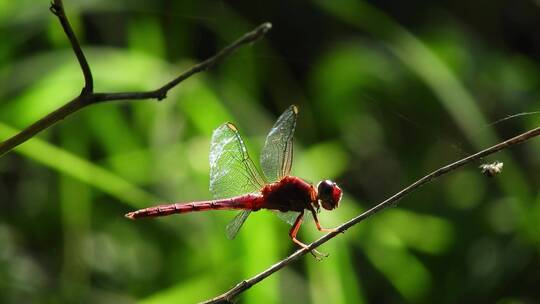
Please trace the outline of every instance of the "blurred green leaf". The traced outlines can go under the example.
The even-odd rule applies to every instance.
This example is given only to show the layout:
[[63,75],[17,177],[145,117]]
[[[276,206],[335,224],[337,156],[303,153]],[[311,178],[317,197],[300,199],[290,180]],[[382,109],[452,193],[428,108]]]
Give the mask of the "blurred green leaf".
[[129,26],[128,36],[129,44],[129,49],[136,52],[141,52],[158,57],[162,57],[165,53],[165,43],[164,38],[162,35],[162,31],[159,25],[159,21],[153,18],[144,18],[134,19]]
[[387,83],[395,83],[400,74],[399,67],[379,49],[362,40],[345,43],[335,46],[319,59],[311,74],[310,86],[316,101],[324,114],[326,118],[318,123],[323,126],[336,124],[344,127],[341,134],[345,135],[350,127],[352,121],[356,121],[356,116],[366,110],[366,103],[371,102],[370,97],[367,93],[371,88],[378,87]]
[[457,172],[449,177],[449,180],[447,184],[446,194],[448,198],[447,200],[451,206],[465,210],[473,208],[480,203],[485,194],[485,185],[482,179],[483,176],[479,174],[477,170],[471,171],[462,170],[461,172]]
[[[74,301],[80,298],[80,294],[87,294],[89,291],[89,272],[88,265],[84,263],[80,263],[80,257],[84,255],[85,242],[90,234],[90,222],[92,206],[92,193],[90,187],[86,184],[77,180],[65,174],[60,177],[59,187],[62,222],[62,228],[65,240],[63,251],[63,262],[61,274],[61,286],[63,297]],[[62,136],[63,145],[68,149],[76,151],[80,155],[87,156],[88,142],[88,137],[78,130],[70,129],[64,129]]]
[[218,287],[222,284],[216,284],[216,276],[210,272],[197,277],[191,278],[184,280],[179,284],[167,289],[164,289],[141,300],[137,303],[146,304],[173,303],[194,303],[206,300],[210,298],[206,295],[218,295],[222,290]]
[[435,254],[440,254],[448,250],[453,241],[454,231],[450,222],[444,219],[428,215],[422,215],[401,209],[392,209],[380,214],[371,221],[374,237],[380,238],[380,242],[388,241],[390,243],[396,242],[405,246],[428,253]]
[[[69,175],[110,195],[134,207],[139,208],[145,206],[150,202],[161,201],[159,199],[104,168],[95,165],[67,151],[47,143],[34,137],[14,150],[31,159],[54,169],[63,174]],[[0,122],[0,137],[6,138],[19,131]]]
[[[364,303],[361,287],[356,272],[349,266],[355,264],[346,245],[347,238],[340,238],[327,243],[317,249],[330,255],[321,261],[317,261],[311,256],[306,256],[304,262],[307,266],[308,271],[311,296],[313,303]],[[303,229],[309,233],[303,233],[311,238],[317,238],[322,236],[323,234],[315,229],[314,225],[308,221]]]
[[192,124],[194,125],[198,132],[208,136],[212,134],[213,130],[230,119],[231,115],[227,109],[220,101],[219,97],[211,90],[200,81],[195,79],[191,79],[183,85],[182,89],[179,93],[178,97],[180,101],[178,105],[183,112]]
[[423,42],[406,29],[401,26],[383,12],[363,1],[359,2],[352,0],[341,0],[339,1],[315,1],[323,10],[360,29],[365,30],[383,40],[385,44],[404,65],[408,67],[414,72],[430,87],[453,117],[470,141],[482,147],[498,141],[494,133],[487,130],[480,136],[471,136],[488,123],[478,107],[477,103],[449,67]]
[[306,150],[302,150],[296,155],[293,166],[293,174],[315,183],[321,180],[334,178],[339,176],[346,168],[348,160],[345,152],[340,145],[335,142],[323,142],[312,146]]
[[[243,270],[242,278],[246,278],[251,277],[269,267],[282,257],[279,254],[279,244],[290,243],[290,239],[286,233],[277,234],[275,228],[278,224],[282,227],[288,228],[286,223],[279,222],[276,216],[270,212],[266,211],[255,214],[252,214],[245,225],[239,235],[245,248],[245,256],[242,264]],[[280,303],[279,281],[281,277],[281,273],[276,273],[258,284],[243,294],[242,298],[245,303],[260,303],[262,298],[267,303]]]
[[430,287],[432,279],[428,270],[420,261],[397,243],[390,245],[377,241],[377,238],[370,238],[369,244],[363,246],[368,258],[375,267],[385,275],[407,302],[419,302],[426,294]]

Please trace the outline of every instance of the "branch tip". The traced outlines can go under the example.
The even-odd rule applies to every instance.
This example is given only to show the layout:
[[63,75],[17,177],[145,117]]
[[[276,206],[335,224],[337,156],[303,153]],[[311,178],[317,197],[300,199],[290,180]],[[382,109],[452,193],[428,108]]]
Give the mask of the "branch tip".
[[167,98],[167,92],[165,92],[167,91],[163,92],[158,95],[156,96],[158,97],[156,97],[158,101],[160,101],[166,98]]
[[59,16],[62,10],[62,7],[58,4],[54,2],[51,2],[50,5],[49,9],[54,15]]
[[272,29],[272,24],[270,22],[266,22],[264,23],[259,26],[259,30],[264,34],[265,34],[270,30]]

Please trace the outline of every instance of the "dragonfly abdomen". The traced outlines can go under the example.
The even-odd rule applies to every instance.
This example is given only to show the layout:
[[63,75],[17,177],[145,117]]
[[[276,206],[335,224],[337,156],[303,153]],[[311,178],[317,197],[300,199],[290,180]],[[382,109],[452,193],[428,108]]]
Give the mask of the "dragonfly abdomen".
[[215,210],[226,210],[249,209],[254,209],[261,197],[260,195],[254,194],[249,194],[231,198],[208,201],[203,201],[187,203],[180,203],[166,204],[147,208],[128,213],[125,215],[127,218],[134,219],[146,217],[157,217],[191,212]]

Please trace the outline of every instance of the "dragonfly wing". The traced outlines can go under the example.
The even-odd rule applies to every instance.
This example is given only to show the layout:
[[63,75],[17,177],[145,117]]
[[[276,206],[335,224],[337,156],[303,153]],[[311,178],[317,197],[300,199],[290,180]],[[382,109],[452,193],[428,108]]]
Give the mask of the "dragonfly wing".
[[275,210],[274,213],[275,214],[282,220],[292,226],[294,223],[299,214],[299,212],[290,211],[286,212],[283,212]]
[[242,226],[250,214],[252,210],[241,210],[226,227],[226,230],[227,238],[231,240],[235,238],[239,231]]
[[211,142],[209,159],[210,163],[210,191],[215,198],[226,198],[254,192],[260,191],[266,182],[261,176],[249,156],[244,143],[236,127],[231,123],[225,123],[216,129],[213,133]]
[[264,174],[270,182],[274,182],[289,174],[292,166],[293,148],[293,137],[295,129],[298,112],[298,108],[294,105],[292,105],[280,116],[270,131],[266,139],[261,155],[261,167]]

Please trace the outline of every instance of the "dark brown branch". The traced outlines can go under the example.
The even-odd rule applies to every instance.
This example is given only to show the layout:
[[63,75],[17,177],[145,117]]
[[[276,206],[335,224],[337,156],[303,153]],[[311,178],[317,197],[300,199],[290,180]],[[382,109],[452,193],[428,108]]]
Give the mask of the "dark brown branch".
[[266,34],[271,28],[271,23],[263,23],[252,31],[247,33],[237,40],[220,51],[212,57],[195,65],[162,87],[152,91],[142,92],[131,92],[109,93],[96,93],[96,102],[115,100],[130,100],[154,98],[158,100],[161,100],[165,98],[168,91],[186,79],[197,73],[204,71],[214,66],[226,57],[233,53],[237,49],[243,45],[257,40]]
[[349,228],[368,218],[372,215],[390,206],[394,205],[402,198],[414,190],[427,183],[441,176],[473,161],[477,160],[506,148],[522,143],[536,136],[540,135],[540,127],[534,129],[519,135],[479,152],[440,168],[425,176],[415,182],[377,205],[354,218],[336,228],[336,231],[325,235],[308,246],[308,248],[299,250],[255,276],[239,283],[234,287],[225,293],[203,303],[228,303],[235,297],[272,274],[285,267],[338,235],[345,232]]
[[67,17],[64,10],[63,4],[61,0],[54,0],[50,6],[50,10],[53,14],[57,16],[60,22],[65,33],[69,40],[73,50],[76,56],[84,76],[85,84],[82,90],[81,94],[93,93],[93,79],[91,71],[87,61],[79,43],[74,33]]
[[31,138],[41,131],[53,125],[64,118],[68,115],[81,109],[87,105],[84,100],[84,96],[80,95],[75,98],[66,104],[45,116],[15,135],[6,140],[0,144],[0,156],[1,156],[10,151],[17,146]]
[[210,58],[195,65],[172,80],[163,86],[153,91],[129,92],[93,93],[93,86],[92,74],[83,52],[76,38],[65,14],[61,0],[54,0],[51,4],[50,10],[58,17],[75,53],[81,67],[85,80],[85,85],[82,90],[80,95],[61,107],[45,116],[15,135],[0,143],[0,156],[10,151],[19,145],[73,113],[87,106],[97,103],[115,100],[130,100],[153,99],[161,100],[165,98],[169,90],[176,86],[181,82],[197,73],[204,71],[214,66],[242,46],[256,41],[265,35],[271,28],[271,23],[264,23],[260,25],[252,31],[245,34],[234,42],[226,47]]

